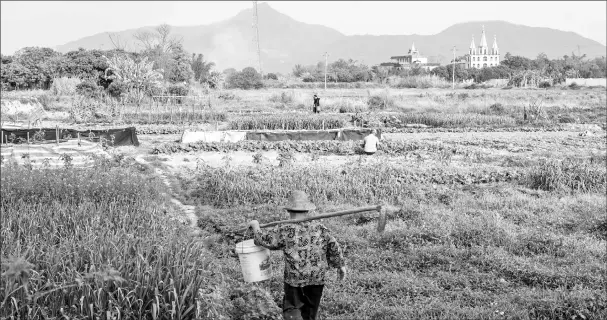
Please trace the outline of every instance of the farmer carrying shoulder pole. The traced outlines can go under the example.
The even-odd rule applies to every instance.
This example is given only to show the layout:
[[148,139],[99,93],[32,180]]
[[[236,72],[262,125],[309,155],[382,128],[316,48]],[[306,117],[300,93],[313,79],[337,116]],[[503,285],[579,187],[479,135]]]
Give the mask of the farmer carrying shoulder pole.
[[[285,259],[284,280],[283,319],[316,320],[326,278],[327,265],[338,269],[339,279],[343,281],[347,272],[344,258],[338,243],[327,228],[319,222],[313,221],[285,224],[264,231],[260,228],[257,220],[248,222],[254,233],[254,244],[273,250],[283,250]],[[308,200],[308,195],[302,191],[293,191],[285,208],[289,213],[291,219],[298,219],[307,217],[310,211],[316,208],[314,204]]]
[[379,142],[379,138],[377,136],[377,130],[373,129],[371,133],[363,139],[364,145],[364,150],[365,154],[370,155],[374,154],[377,150],[377,146]]
[[320,105],[320,98],[315,94],[313,98],[313,113],[319,113]]

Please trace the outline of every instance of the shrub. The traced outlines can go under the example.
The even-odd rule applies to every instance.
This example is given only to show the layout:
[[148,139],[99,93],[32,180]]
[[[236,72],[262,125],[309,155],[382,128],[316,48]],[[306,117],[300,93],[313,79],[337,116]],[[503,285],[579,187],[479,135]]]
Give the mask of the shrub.
[[86,97],[91,97],[95,96],[100,92],[101,88],[95,82],[91,81],[86,81],[79,83],[76,87],[76,93]]
[[253,68],[247,67],[240,72],[236,72],[229,74],[227,80],[227,84],[229,88],[248,89],[259,89],[263,87],[262,79],[259,73]]
[[294,99],[293,100],[293,95],[286,92],[281,92],[281,94],[275,94],[271,96],[268,100],[271,102],[279,103],[288,104],[292,103]]
[[538,87],[541,88],[547,88],[551,87],[551,83],[547,81],[543,81],[539,83]]
[[128,88],[126,84],[120,81],[113,81],[108,87],[108,92],[111,96],[116,98],[124,96],[128,92]]
[[470,97],[468,93],[459,93],[458,95],[458,99],[463,100],[465,100]]
[[189,88],[188,87],[184,85],[174,84],[175,85],[170,85],[167,89],[167,90],[170,95],[183,96],[187,96],[189,92]]
[[61,78],[54,78],[50,89],[53,95],[59,96],[68,95],[72,95],[76,93],[76,86],[82,82],[79,78],[63,77]]
[[579,86],[576,82],[572,82],[568,87],[571,89],[576,90],[581,88],[581,86]]
[[496,114],[503,114],[505,113],[505,109],[503,105],[500,103],[493,103],[489,108],[490,112]]
[[278,80],[278,78],[276,74],[272,73],[268,73],[265,77],[265,79],[274,80]]
[[368,99],[367,104],[370,109],[380,109],[382,110],[394,106],[394,100],[386,93],[382,93],[384,94],[370,96]]

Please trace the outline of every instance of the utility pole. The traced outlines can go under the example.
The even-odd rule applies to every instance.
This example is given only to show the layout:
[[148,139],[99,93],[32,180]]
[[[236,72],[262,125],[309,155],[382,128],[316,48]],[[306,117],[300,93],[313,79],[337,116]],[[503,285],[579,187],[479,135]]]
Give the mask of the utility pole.
[[456,50],[454,45],[453,47],[453,59],[452,72],[453,76],[452,85],[452,90],[454,90],[455,78],[455,63],[456,65],[455,58],[455,54]]
[[327,65],[328,53],[326,52],[324,53],[325,61],[325,84],[324,88],[326,91],[327,87]]
[[255,28],[255,39],[257,50],[257,55],[259,66],[259,71],[263,79],[262,65],[261,63],[260,48],[259,37],[258,22],[257,1],[253,1],[253,28]]

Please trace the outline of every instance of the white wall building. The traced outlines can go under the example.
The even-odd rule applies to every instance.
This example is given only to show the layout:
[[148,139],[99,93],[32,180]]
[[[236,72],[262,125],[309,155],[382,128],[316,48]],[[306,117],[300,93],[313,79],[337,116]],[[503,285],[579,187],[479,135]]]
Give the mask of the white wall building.
[[482,29],[481,41],[478,47],[475,46],[474,35],[472,38],[467,59],[466,68],[475,68],[479,69],[485,67],[491,67],[496,66],[500,64],[500,56],[496,38],[494,35],[494,40],[492,48],[488,48],[486,40],[484,25]]

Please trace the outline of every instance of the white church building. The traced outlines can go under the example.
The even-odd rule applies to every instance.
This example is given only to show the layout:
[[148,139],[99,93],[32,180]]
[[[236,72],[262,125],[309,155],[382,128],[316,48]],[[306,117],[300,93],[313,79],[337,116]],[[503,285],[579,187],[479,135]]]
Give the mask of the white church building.
[[496,66],[500,64],[500,56],[496,38],[494,35],[494,40],[491,50],[487,44],[484,26],[483,25],[480,43],[478,47],[476,47],[473,34],[469,50],[469,53],[467,57],[466,66],[468,68],[475,68],[479,69],[485,67],[491,67]]

